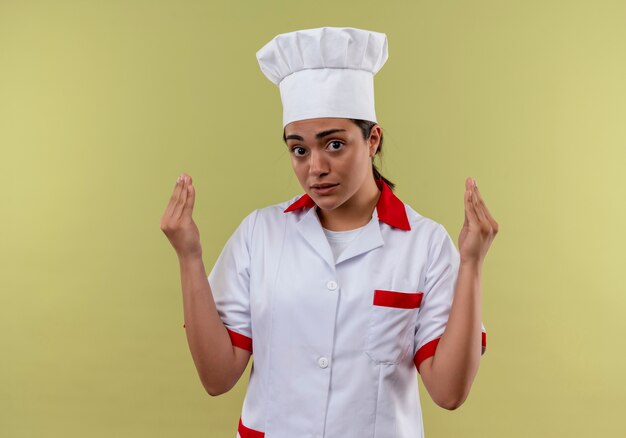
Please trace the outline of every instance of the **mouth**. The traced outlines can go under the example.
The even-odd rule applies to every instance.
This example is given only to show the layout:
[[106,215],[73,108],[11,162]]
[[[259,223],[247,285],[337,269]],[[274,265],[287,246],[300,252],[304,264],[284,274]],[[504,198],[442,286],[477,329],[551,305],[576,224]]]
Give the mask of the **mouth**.
[[315,184],[311,186],[311,188],[316,194],[320,195],[327,194],[333,191],[339,184],[337,183],[334,184],[330,183],[325,183],[321,184]]
[[320,184],[315,184],[311,185],[311,188],[326,188],[332,186],[338,185],[338,183],[324,183]]

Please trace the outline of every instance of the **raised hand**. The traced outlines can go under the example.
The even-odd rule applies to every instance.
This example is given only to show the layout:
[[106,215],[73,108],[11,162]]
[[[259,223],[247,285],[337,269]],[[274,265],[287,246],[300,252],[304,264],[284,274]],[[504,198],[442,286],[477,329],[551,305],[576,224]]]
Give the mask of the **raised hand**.
[[200,238],[198,229],[192,217],[195,198],[195,189],[192,184],[191,176],[184,173],[178,179],[165,211],[161,219],[160,228],[165,234],[176,251],[179,258],[186,257],[201,257],[202,253]]
[[464,196],[465,214],[465,220],[458,239],[458,245],[461,259],[461,263],[475,263],[481,266],[486,256],[488,250],[498,231],[499,225],[490,214],[480,193],[472,178],[468,177],[465,182],[466,191]]

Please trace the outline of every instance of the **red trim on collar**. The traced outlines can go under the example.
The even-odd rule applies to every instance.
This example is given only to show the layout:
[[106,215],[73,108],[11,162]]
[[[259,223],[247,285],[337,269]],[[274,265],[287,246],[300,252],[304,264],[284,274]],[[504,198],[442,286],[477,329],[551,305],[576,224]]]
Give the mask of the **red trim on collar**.
[[305,194],[301,196],[298,200],[291,204],[288,208],[284,210],[285,213],[294,211],[301,208],[310,208],[315,206],[316,204],[315,203],[309,195],[305,193]]
[[[375,181],[381,192],[378,202],[376,206],[379,220],[384,222],[393,227],[405,230],[411,230],[404,203],[395,195],[384,181],[379,179]],[[310,196],[306,193],[297,200],[287,207],[284,211],[285,213],[294,211],[303,208],[311,208],[316,205]]]
[[404,203],[397,197],[395,195],[383,180],[375,180],[382,193],[376,206],[379,219],[380,220],[396,228],[407,230],[411,229],[406,212]]

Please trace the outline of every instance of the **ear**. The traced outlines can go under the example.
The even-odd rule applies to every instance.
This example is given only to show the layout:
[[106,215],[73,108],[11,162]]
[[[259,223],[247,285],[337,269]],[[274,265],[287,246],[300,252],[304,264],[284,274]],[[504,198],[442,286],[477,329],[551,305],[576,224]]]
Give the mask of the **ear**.
[[381,132],[380,126],[377,124],[371,128],[370,132],[370,136],[368,139],[369,157],[373,158],[377,151],[379,144],[380,144]]

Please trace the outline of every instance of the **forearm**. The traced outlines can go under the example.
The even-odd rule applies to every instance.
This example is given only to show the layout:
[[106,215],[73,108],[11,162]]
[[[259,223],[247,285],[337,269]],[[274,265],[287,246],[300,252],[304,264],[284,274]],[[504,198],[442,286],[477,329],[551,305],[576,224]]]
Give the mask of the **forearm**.
[[462,262],[460,266],[453,301],[445,331],[439,342],[431,364],[432,381],[436,383],[436,397],[440,400],[446,400],[448,404],[459,405],[466,399],[480,364],[482,345],[481,331],[482,327],[482,305],[481,264]]
[[184,320],[189,348],[201,381],[206,390],[212,395],[224,392],[232,387],[232,381],[235,377],[231,375],[234,367],[235,355],[233,346],[227,331],[220,317],[216,307],[201,256],[191,258],[179,258],[183,299]]

